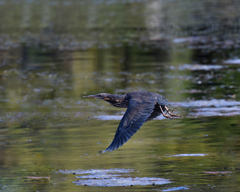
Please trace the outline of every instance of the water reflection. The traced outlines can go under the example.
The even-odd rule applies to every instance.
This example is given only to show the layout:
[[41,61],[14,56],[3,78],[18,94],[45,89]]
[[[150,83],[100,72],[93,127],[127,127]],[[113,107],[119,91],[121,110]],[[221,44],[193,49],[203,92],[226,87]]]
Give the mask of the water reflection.
[[[221,0],[217,2],[203,1],[160,1],[128,0],[122,1],[98,0],[86,1],[82,0],[54,1],[50,0],[12,1],[0,0],[1,25],[0,44],[0,169],[0,189],[4,191],[82,191],[102,190],[117,191],[123,190],[140,191],[176,191],[180,190],[193,191],[236,191],[239,187],[238,181],[239,173],[239,144],[240,140],[239,129],[240,72],[239,59],[239,3]],[[99,150],[106,148],[112,140],[124,110],[112,107],[100,101],[82,100],[83,95],[102,92],[122,94],[133,90],[137,91],[141,90],[155,92],[165,96],[172,104],[171,108],[178,107],[179,114],[183,114],[184,119],[170,120],[161,117],[145,124],[133,138],[121,148],[112,153],[98,154]],[[164,178],[165,185],[128,186],[121,188],[112,186],[108,188],[93,188],[72,184],[76,179],[76,175],[62,173],[58,170],[116,170],[135,170],[120,177],[124,183],[129,182],[123,179],[136,178],[155,179]]]

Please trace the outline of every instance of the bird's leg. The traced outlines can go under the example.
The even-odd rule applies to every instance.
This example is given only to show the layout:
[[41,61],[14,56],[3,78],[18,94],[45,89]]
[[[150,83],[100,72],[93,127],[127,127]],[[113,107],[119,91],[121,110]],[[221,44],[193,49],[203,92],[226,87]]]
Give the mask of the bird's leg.
[[174,108],[171,113],[170,110],[165,106],[164,106],[168,114],[173,117],[181,117],[183,116],[173,114],[173,112],[177,109],[175,108]]
[[164,113],[162,108],[160,104],[159,106],[161,111],[164,117],[169,118],[175,118],[171,115],[167,115],[168,112]]

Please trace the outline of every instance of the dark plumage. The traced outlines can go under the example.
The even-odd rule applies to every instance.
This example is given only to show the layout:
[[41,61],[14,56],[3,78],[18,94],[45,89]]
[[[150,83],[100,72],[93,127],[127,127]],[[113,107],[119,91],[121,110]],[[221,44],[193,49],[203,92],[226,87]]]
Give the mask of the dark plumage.
[[161,114],[165,117],[170,118],[181,117],[181,116],[173,114],[173,110],[171,113],[167,107],[169,104],[168,100],[162,96],[156,93],[151,92],[139,91],[134,91],[128,93],[124,95],[120,95],[104,93],[100,93],[96,95],[89,95],[83,97],[89,97],[96,98],[104,100],[108,102],[113,106],[118,107],[127,108],[127,109],[119,125],[114,138],[112,142],[108,148],[101,153],[108,151],[112,151],[118,148],[128,141],[137,131],[145,122],[153,119]]

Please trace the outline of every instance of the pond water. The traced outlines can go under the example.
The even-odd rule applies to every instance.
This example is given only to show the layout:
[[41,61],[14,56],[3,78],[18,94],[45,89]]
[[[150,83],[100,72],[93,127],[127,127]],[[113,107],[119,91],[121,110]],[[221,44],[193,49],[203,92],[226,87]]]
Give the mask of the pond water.
[[[37,0],[29,1],[4,1],[0,2],[1,12],[6,16],[1,18],[3,25],[0,36],[0,175],[0,191],[151,191],[240,191],[240,72],[238,28],[229,28],[229,31],[224,30],[226,26],[232,26],[231,19],[238,19],[238,6],[223,2],[218,9],[204,9],[210,5],[219,6],[206,0],[193,6],[192,1],[58,1],[46,0],[46,5]],[[112,140],[125,109],[116,108],[101,100],[86,98],[82,96],[101,92],[123,94],[130,91],[152,91],[164,96],[171,102],[170,109],[177,108],[175,113],[184,117],[176,119],[167,119],[161,116],[144,124],[141,128],[130,140],[117,150],[103,154],[98,152],[107,148]],[[148,28],[156,27],[153,21],[156,17],[174,24],[179,33],[167,32],[171,27],[155,31]],[[203,31],[198,21],[209,21],[223,21],[222,30],[223,34],[219,32],[220,25],[211,26],[208,22]],[[158,9],[164,9],[163,15],[156,14]],[[187,17],[185,6],[192,9]],[[188,25],[182,25],[190,15],[192,19],[188,20]],[[224,21],[230,11],[232,17]],[[221,18],[213,17],[217,13],[221,13]],[[22,14],[22,20],[13,19]],[[78,18],[84,18],[88,20],[80,20],[78,25]],[[169,14],[176,9],[175,15]],[[221,6],[229,8],[223,10]],[[193,26],[191,22],[198,23]],[[78,8],[82,11],[77,13]],[[200,15],[201,19],[195,16]]]

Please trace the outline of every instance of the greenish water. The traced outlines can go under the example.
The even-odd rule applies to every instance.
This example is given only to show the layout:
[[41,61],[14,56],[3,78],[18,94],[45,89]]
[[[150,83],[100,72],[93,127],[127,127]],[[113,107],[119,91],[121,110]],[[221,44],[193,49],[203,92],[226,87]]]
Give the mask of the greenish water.
[[[126,1],[50,1],[11,1],[1,0],[0,5],[0,33],[0,191],[7,191],[181,191],[240,191],[240,150],[239,146],[240,140],[240,96],[239,25],[239,3],[222,1],[214,2],[205,0],[201,2],[191,1]],[[85,98],[81,96],[103,92],[120,94],[140,90],[156,92],[166,97],[171,103],[170,109],[177,108],[176,113],[184,117],[172,120],[161,117],[144,124],[141,128],[130,140],[117,150],[102,154],[98,152],[106,149],[112,140],[125,109],[115,108],[104,101]]]
[[[109,68],[86,70],[90,65],[92,59],[85,58],[86,65],[79,64],[83,61],[81,60],[68,64],[68,70],[61,70],[64,65],[53,71],[46,69],[23,71],[9,67],[4,69],[1,81],[1,134],[0,139],[1,161],[1,190],[6,191],[110,191],[128,190],[135,191],[163,190],[214,191],[239,191],[239,125],[239,86],[236,82],[239,75],[239,68],[235,65],[228,65],[218,64],[223,68],[204,70],[195,65],[187,66],[183,64],[173,67],[171,62],[165,65],[151,61],[151,55],[145,56],[138,55],[140,64],[143,57],[148,58],[139,66],[137,61],[129,70],[122,70],[113,67],[114,63],[108,62]],[[177,107],[177,113],[183,115],[183,118],[170,120],[162,118],[145,123],[139,131],[125,144],[116,151],[102,154],[97,152],[106,149],[112,140],[124,110],[116,108],[102,101],[81,97],[84,95],[101,92],[118,93],[125,93],[132,90],[143,90],[157,92],[167,97],[173,105],[169,108]],[[114,174],[113,168],[123,172],[117,177],[119,186],[111,186],[99,178],[92,180],[90,176],[86,178],[76,178],[83,175],[77,172],[86,171],[109,170],[110,174]],[[120,177],[129,178],[144,178],[154,182],[158,179],[168,180],[166,184],[142,185],[122,181]],[[84,185],[77,180],[84,180]],[[128,184],[133,186],[121,187]],[[130,172],[123,171],[130,168]],[[93,172],[93,177],[98,177]],[[101,186],[110,186],[106,188]]]
[[[2,175],[1,180],[3,191],[77,191],[82,190],[87,191],[100,190],[130,190],[129,187],[122,189],[118,187],[103,188],[99,187],[79,186],[71,182],[76,180],[76,176],[66,170],[81,170],[104,169],[132,169],[133,171],[126,176],[135,177],[152,177],[170,179],[171,183],[163,185],[147,186],[132,186],[131,190],[142,191],[157,189],[161,190],[176,187],[184,187],[191,191],[199,190],[220,191],[236,191],[239,187],[238,181],[239,179],[239,132],[237,129],[239,122],[235,117],[211,117],[209,118],[199,118],[195,119],[185,118],[181,120],[158,120],[147,123],[141,129],[132,139],[119,149],[111,153],[99,154],[98,151],[106,148],[113,137],[115,129],[118,125],[118,121],[106,121],[79,119],[79,122],[69,122],[72,120],[66,120],[63,122],[51,122],[44,120],[39,121],[37,125],[28,128],[24,127],[13,127],[2,129],[1,148],[1,160],[2,164],[1,171]],[[58,170],[65,170],[66,174],[59,173]]]

